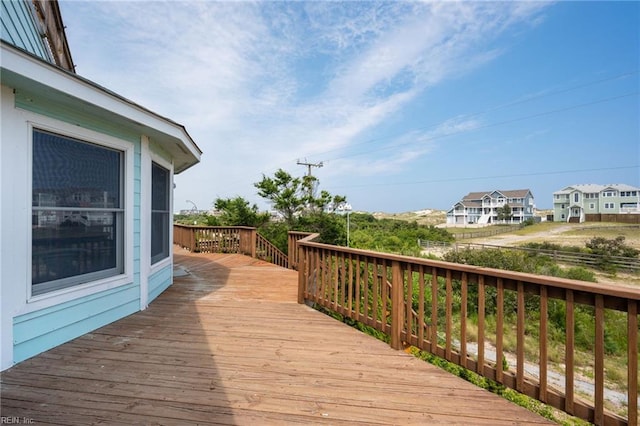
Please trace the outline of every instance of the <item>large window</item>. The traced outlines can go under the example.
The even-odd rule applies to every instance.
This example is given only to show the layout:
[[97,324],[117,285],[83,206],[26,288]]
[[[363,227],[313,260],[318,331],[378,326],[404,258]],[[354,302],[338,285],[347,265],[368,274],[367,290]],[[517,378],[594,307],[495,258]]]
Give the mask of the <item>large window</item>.
[[33,129],[32,194],[32,296],[120,274],[124,272],[124,205],[123,184],[124,152],[53,133]]
[[151,226],[151,263],[153,264],[169,256],[170,210],[170,171],[153,162],[152,165],[152,203]]

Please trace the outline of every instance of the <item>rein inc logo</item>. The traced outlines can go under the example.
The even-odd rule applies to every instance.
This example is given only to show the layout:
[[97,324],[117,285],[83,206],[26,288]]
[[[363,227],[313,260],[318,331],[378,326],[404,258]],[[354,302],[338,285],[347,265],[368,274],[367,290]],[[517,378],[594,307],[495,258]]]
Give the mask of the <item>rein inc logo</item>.
[[34,418],[24,417],[23,417],[1,416],[0,419],[0,424],[35,424]]

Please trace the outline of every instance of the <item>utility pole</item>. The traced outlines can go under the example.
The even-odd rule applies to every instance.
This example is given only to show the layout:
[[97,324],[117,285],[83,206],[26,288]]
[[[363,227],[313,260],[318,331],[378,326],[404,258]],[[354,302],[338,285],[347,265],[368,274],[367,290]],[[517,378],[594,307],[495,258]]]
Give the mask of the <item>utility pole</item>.
[[[307,168],[307,175],[308,177],[312,177],[312,167],[320,168],[323,167],[323,162],[315,163],[310,163],[306,162],[306,158],[304,162],[303,162],[299,160],[297,162],[298,165],[306,166]],[[309,198],[312,199],[314,195],[315,188],[316,187],[312,186],[309,189]]]
[[305,162],[298,160],[297,163],[299,165],[307,166],[308,170],[307,174],[308,176],[312,176],[311,168],[314,167],[320,168],[323,167],[323,162],[315,163],[307,163],[305,158]]

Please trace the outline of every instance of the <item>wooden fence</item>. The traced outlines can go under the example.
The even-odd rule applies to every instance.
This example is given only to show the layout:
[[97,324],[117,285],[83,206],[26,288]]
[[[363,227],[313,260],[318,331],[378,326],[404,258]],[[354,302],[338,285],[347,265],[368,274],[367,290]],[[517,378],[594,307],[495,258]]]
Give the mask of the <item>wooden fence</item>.
[[461,232],[456,232],[456,228],[451,228],[450,231],[457,240],[468,239],[480,238],[484,238],[502,234],[516,231],[522,228],[524,226],[522,224],[514,225],[504,225],[500,224],[491,226],[486,229],[482,229],[477,231]]
[[[638,308],[640,301],[640,289],[612,286],[373,252],[315,243],[312,236],[297,240],[299,280],[298,302],[315,304],[367,325],[389,336],[392,348],[401,349],[405,343],[429,352],[564,411],[599,425],[638,425]],[[627,378],[619,378],[627,395],[627,416],[623,417],[605,409],[605,380],[609,358],[607,345],[609,333],[623,333],[628,345],[623,351],[627,367]],[[586,364],[575,347],[578,340],[584,348],[584,339],[592,349],[592,357]],[[592,377],[593,397],[585,396],[577,382],[582,383],[583,377]],[[503,366],[503,353],[515,352],[515,369]],[[549,337],[561,335],[563,346],[559,351],[551,346]],[[557,382],[553,365],[560,365],[561,381]],[[590,329],[583,329],[585,315]]]
[[539,249],[523,247],[503,246],[487,244],[463,243],[451,243],[423,240],[419,240],[418,243],[423,249],[436,248],[441,250],[446,249],[450,250],[471,249],[516,250],[526,252],[532,255],[551,257],[555,262],[597,268],[610,267],[617,270],[640,272],[640,261],[636,258],[617,256],[608,256],[595,254],[574,252],[568,251]]
[[602,213],[598,214],[585,214],[585,222],[612,222],[632,224],[640,224],[640,214],[636,213],[618,214],[606,214]]

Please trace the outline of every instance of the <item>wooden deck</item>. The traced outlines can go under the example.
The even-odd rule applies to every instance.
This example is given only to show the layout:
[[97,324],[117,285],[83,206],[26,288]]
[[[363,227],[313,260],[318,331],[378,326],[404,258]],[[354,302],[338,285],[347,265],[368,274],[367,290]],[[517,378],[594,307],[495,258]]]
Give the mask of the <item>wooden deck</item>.
[[176,249],[175,262],[189,271],[189,275],[181,277],[147,309],[26,361],[1,374],[1,415],[30,420],[35,424],[232,424],[236,425],[316,423],[333,424],[547,424],[546,420],[426,363],[303,305],[297,304],[297,273],[244,256],[232,254],[192,254]]

